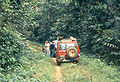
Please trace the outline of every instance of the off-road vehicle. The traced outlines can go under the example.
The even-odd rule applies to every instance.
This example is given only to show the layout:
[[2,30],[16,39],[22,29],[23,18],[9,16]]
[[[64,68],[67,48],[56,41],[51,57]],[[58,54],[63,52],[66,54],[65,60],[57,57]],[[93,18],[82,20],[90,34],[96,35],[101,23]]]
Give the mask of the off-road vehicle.
[[71,37],[67,39],[58,40],[57,44],[56,57],[57,64],[60,65],[60,63],[65,62],[76,62],[77,63],[79,59],[80,55],[80,50],[77,42],[75,38]]

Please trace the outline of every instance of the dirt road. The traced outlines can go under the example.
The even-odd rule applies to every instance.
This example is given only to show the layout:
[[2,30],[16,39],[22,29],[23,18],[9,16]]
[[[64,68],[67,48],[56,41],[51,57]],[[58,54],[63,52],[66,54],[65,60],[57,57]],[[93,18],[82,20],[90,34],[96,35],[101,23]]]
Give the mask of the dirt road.
[[[27,46],[31,49],[36,52],[38,52],[40,51],[36,49],[31,46],[29,42],[27,42]],[[41,50],[43,49],[37,45],[33,45],[36,47],[40,49]]]
[[56,65],[55,68],[56,66],[56,75],[55,73],[56,77],[56,81],[54,82],[63,82],[62,79],[61,67],[59,66],[57,66],[56,58],[53,58],[53,60]]
[[[55,64],[55,66],[56,72],[52,75],[56,78],[54,82],[64,82],[62,78],[62,75],[61,68],[62,70],[61,66],[58,66],[56,60],[56,58],[54,58],[52,59]],[[85,76],[86,74],[89,79],[91,79],[91,75],[91,74],[84,69],[80,64],[79,67],[76,68],[82,69],[81,70],[83,74],[84,72]],[[28,44],[27,44],[29,48],[36,52],[40,52],[38,50],[30,46],[29,42]],[[92,81],[95,82],[96,82],[96,79],[94,78],[92,78]],[[40,48],[42,48],[36,45],[34,45],[35,47]]]

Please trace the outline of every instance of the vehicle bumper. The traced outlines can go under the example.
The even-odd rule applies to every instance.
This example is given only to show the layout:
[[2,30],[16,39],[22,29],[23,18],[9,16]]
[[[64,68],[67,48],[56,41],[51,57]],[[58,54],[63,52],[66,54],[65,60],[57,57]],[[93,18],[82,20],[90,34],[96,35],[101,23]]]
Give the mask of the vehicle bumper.
[[60,58],[56,59],[59,61],[57,62],[76,62],[80,59],[79,58],[69,59],[58,59]]

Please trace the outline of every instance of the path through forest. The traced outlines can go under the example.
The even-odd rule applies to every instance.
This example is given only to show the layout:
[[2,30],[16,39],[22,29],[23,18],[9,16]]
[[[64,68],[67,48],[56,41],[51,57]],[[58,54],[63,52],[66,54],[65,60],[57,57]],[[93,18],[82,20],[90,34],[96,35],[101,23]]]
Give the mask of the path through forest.
[[[53,62],[55,63],[56,71],[53,75],[55,78],[56,76],[56,78],[55,82],[64,82],[62,78],[61,66],[58,66],[56,60],[56,58],[52,58]],[[81,69],[84,74],[87,75],[87,76],[90,80],[91,78],[93,82],[96,82],[96,79],[91,77],[90,73],[85,70],[80,64],[79,66],[80,68],[78,69]],[[32,47],[30,43],[27,42],[28,47],[34,51],[36,52],[40,52],[40,51]],[[41,51],[41,47],[35,44],[35,45],[32,46],[39,48]]]
[[[31,49],[36,52],[40,52],[38,50],[32,47],[31,47],[29,42],[27,42],[27,46]],[[39,46],[39,48],[40,48],[40,47]]]
[[[57,66],[56,58],[53,58],[53,62],[54,62],[56,66],[54,67],[56,67],[56,71],[54,75],[52,75],[56,77],[56,78],[55,82],[63,82],[62,79],[61,67],[59,66]],[[27,42],[28,47],[34,51],[36,52],[40,52],[38,50],[30,46],[30,43]],[[36,47],[40,49],[42,48],[37,45],[33,45]]]
[[56,75],[55,73],[56,77],[55,75],[57,82],[63,82],[62,79],[61,67],[57,65],[56,58],[53,58],[53,60],[56,66],[55,65],[56,69]]

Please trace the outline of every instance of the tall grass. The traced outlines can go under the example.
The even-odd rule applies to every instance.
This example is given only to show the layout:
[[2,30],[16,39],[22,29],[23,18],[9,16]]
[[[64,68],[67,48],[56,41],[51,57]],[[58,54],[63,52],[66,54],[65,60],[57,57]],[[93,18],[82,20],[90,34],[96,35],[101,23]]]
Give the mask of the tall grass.
[[68,82],[88,82],[90,80],[87,75],[88,74],[86,74],[82,72],[82,68],[76,64],[70,63],[63,63],[65,64],[61,64],[63,77],[63,81]]
[[72,82],[119,82],[120,80],[120,70],[118,69],[119,68],[112,65],[108,65],[104,62],[99,59],[94,58],[86,56],[85,54],[81,53],[80,59],[78,64],[70,63],[65,63],[61,65],[62,69],[63,76],[63,80],[65,80],[65,82],[69,82],[67,81]]
[[95,78],[97,82],[119,82],[120,80],[120,69],[119,71],[118,67],[111,65],[109,65],[99,59],[86,56],[83,54],[82,54],[80,59],[80,63],[84,68],[86,70],[90,73],[91,77]]

